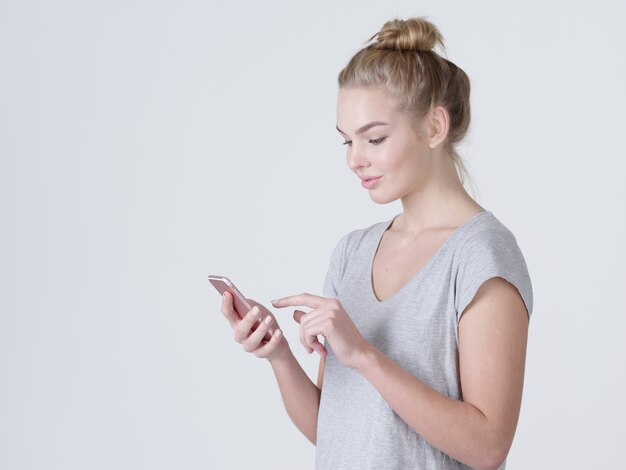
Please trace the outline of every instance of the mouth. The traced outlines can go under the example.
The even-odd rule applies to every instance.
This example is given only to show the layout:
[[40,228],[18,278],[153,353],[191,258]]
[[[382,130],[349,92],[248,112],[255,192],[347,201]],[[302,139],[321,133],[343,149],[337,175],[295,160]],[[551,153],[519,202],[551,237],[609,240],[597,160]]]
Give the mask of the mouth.
[[380,177],[369,177],[361,178],[362,184],[362,186],[368,189],[370,189],[374,187],[382,177],[383,176],[378,176]]

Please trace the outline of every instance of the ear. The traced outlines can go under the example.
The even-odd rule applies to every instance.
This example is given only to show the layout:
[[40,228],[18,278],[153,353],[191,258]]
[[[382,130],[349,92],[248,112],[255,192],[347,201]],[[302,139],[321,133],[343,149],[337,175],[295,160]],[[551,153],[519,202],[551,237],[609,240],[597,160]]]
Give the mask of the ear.
[[446,139],[449,131],[450,119],[448,111],[443,106],[437,106],[430,112],[430,122],[428,136],[429,148],[434,149]]

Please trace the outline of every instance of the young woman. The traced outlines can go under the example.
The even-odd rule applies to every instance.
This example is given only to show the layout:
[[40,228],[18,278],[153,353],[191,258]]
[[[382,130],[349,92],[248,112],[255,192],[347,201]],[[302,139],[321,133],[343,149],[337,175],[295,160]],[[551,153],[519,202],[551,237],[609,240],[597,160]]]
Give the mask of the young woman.
[[[317,469],[503,469],[516,429],[521,403],[529,316],[532,311],[532,289],[526,263],[513,234],[489,211],[484,209],[469,196],[462,185],[464,168],[455,148],[470,124],[469,79],[461,69],[432,50],[444,42],[436,26],[422,18],[388,21],[340,72],[336,127],[347,145],[347,163],[376,203],[384,204],[401,199],[403,211],[390,220],[352,231],[340,238],[333,251],[322,296],[304,293],[272,301],[274,307],[307,306],[310,312],[296,310],[293,317],[300,325],[300,341],[308,352],[317,351],[321,356],[317,385],[312,382],[297,362],[272,313],[252,299],[253,307],[241,321],[235,313],[230,295],[224,295],[221,308],[243,349],[271,362],[288,415],[303,434],[316,446]],[[269,327],[276,331],[269,341],[262,341]]]

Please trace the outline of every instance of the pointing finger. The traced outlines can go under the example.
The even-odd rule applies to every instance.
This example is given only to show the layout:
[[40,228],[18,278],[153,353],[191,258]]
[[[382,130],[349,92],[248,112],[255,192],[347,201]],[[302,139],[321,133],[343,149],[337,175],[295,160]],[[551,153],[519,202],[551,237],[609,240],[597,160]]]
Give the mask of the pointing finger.
[[306,306],[312,308],[317,308],[324,304],[327,299],[323,297],[307,293],[303,293],[297,295],[285,297],[270,301],[273,306],[279,308],[289,306]]

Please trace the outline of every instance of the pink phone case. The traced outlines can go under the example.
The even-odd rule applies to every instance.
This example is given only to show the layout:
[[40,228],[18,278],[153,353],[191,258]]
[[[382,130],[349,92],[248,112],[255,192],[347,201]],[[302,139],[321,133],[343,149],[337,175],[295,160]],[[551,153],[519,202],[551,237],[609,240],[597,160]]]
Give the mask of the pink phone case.
[[233,297],[234,305],[235,309],[242,319],[252,307],[247,301],[245,297],[227,277],[216,275],[209,275],[208,278],[209,282],[214,286],[221,295],[226,291],[230,292]]
[[[208,278],[209,282],[214,286],[221,295],[226,291],[230,292],[233,295],[234,307],[240,318],[244,317],[252,307],[247,301],[245,297],[227,277],[218,275],[209,275]],[[269,341],[274,331],[270,328],[264,339],[265,341]],[[259,321],[261,321],[265,318],[261,314],[259,317]]]

